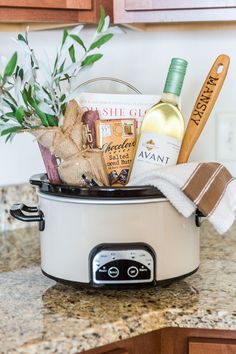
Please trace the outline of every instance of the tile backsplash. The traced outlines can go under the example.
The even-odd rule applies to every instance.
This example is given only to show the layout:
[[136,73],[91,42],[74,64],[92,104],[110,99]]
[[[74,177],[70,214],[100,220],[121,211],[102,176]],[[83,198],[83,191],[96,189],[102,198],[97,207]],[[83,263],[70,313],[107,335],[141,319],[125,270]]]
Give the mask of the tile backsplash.
[[0,187],[0,232],[4,232],[18,228],[32,227],[34,225],[31,223],[27,223],[19,221],[15,219],[10,215],[9,211],[11,206],[15,203],[23,203],[30,206],[37,205],[37,199],[36,188],[32,186],[28,183],[22,184]]

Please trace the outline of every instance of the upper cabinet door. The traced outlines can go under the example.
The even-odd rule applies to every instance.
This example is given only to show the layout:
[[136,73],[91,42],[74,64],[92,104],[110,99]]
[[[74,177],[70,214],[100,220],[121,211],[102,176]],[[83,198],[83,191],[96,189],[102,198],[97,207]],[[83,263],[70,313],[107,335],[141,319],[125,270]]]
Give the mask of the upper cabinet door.
[[175,10],[180,9],[194,9],[215,8],[219,8],[232,7],[236,6],[236,0],[125,0],[125,10],[129,11],[146,10],[166,10],[171,9]]
[[191,22],[236,21],[236,0],[113,0],[114,4],[114,22],[117,23],[131,24],[146,23],[178,23]]
[[103,6],[106,14],[110,16],[111,22],[113,22],[113,0],[16,0],[0,0],[0,23],[30,23],[31,25],[35,23],[46,23],[51,24],[55,23],[60,24],[87,23],[98,23],[100,15],[100,6]]
[[42,0],[38,1],[32,0],[17,0],[19,1],[11,0],[0,0],[0,6],[8,7],[21,8],[19,7],[32,8],[53,8],[62,9],[83,10],[88,10],[92,9],[92,0]]

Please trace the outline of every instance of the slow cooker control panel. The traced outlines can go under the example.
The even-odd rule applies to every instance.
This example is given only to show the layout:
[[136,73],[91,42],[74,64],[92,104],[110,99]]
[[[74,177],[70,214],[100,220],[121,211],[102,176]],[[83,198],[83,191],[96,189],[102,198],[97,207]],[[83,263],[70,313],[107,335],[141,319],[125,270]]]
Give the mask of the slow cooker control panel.
[[114,244],[110,245],[100,245],[93,250],[91,260],[91,275],[93,283],[102,285],[103,284],[121,284],[144,283],[150,283],[154,281],[155,257],[153,250],[148,245],[138,244]]

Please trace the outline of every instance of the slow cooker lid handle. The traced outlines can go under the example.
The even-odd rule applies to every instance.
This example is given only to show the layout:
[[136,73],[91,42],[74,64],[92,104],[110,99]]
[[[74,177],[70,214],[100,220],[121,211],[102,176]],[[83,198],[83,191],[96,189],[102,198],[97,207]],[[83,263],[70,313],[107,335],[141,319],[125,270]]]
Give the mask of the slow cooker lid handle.
[[[39,222],[39,230],[42,231],[44,230],[45,226],[45,221],[43,212],[36,206],[31,207],[24,204],[22,204],[18,203],[20,204],[15,204],[11,206],[10,210],[10,214],[15,218],[21,221],[28,222]],[[28,213],[39,213],[37,214],[31,215],[27,215],[22,212],[24,211]]]

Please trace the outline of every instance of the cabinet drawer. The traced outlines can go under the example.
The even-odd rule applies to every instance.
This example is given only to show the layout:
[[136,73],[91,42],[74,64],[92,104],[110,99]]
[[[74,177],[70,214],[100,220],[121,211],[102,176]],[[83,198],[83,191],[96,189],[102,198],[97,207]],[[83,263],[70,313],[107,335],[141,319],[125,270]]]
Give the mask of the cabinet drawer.
[[228,339],[227,340],[221,339],[215,339],[195,338],[190,338],[188,344],[188,354],[236,354],[236,340],[232,340]]
[[82,10],[88,10],[92,9],[92,0],[42,0],[38,1],[32,0],[17,0],[19,1],[11,0],[0,0],[0,6],[4,7],[25,8],[42,8],[61,9]]

